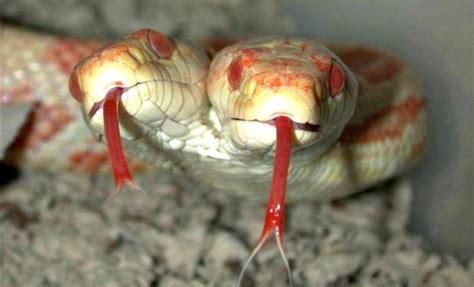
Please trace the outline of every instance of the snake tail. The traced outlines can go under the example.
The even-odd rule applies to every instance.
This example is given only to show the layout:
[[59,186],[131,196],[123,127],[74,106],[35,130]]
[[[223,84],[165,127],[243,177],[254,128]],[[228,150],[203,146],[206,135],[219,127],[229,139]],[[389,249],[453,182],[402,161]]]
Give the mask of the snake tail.
[[276,148],[271,187],[265,214],[265,219],[262,233],[254,249],[242,268],[238,281],[238,287],[240,285],[246,270],[252,260],[271,235],[274,235],[279,251],[283,259],[288,275],[289,285],[293,286],[291,271],[290,267],[283,248],[283,237],[285,214],[285,198],[287,187],[287,180],[291,154],[291,147],[293,135],[293,123],[288,117],[280,116],[274,119],[274,123],[276,127]]

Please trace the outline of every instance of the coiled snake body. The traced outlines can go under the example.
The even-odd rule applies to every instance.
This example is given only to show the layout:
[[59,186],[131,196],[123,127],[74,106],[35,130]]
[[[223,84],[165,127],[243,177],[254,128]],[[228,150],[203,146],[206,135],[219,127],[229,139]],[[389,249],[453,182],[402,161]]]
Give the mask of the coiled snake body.
[[[163,166],[172,166],[218,190],[224,190],[253,199],[267,198],[275,157],[275,126],[278,117],[289,118],[292,128],[292,158],[288,173],[288,199],[294,201],[306,199],[323,200],[338,198],[364,189],[404,171],[418,160],[426,145],[426,125],[425,102],[421,94],[421,85],[415,73],[402,61],[384,52],[358,45],[330,44],[326,46],[303,39],[276,37],[242,41],[224,48],[210,60],[204,52],[152,30],[141,30],[118,42],[107,46],[81,62],[74,71],[69,81],[69,88],[76,100],[81,103],[81,110],[69,97],[67,81],[75,63],[99,47],[96,43],[71,39],[57,38],[4,27],[2,91],[2,105],[11,105],[20,102],[37,102],[35,120],[20,142],[24,161],[34,166],[94,172],[109,165],[105,147],[98,144],[81,122],[81,112],[96,135],[104,135],[104,98],[114,89],[120,89],[118,113],[121,135],[130,158],[139,157]],[[138,162],[131,167],[140,168]]]

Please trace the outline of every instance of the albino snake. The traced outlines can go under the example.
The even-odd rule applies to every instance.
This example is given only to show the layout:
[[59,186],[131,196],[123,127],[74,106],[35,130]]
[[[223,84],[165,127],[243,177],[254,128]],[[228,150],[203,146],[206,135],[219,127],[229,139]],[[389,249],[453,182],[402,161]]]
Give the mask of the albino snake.
[[[95,135],[102,139],[105,122],[109,147],[118,186],[131,179],[127,165],[121,155],[118,126],[133,171],[142,168],[141,159],[162,166],[172,167],[216,189],[258,200],[266,199],[268,190],[272,188],[263,235],[258,247],[270,234],[274,234],[281,250],[284,210],[285,188],[289,189],[286,200],[329,200],[342,197],[364,189],[403,172],[419,159],[426,147],[427,121],[420,83],[415,73],[402,61],[386,53],[363,46],[336,44],[323,45],[302,39],[280,37],[262,38],[235,43],[215,54],[212,60],[201,50],[152,30],[141,30],[96,52],[79,63],[73,71],[73,65],[99,47],[97,43],[74,39],[57,38],[3,26],[1,104],[5,106],[28,102],[37,103],[28,123],[11,149],[11,158],[26,166],[59,170],[95,172],[111,166],[104,145],[98,144],[81,121],[83,116]],[[70,73],[69,88],[76,101],[70,99],[67,82]],[[276,129],[280,148],[276,150]],[[271,184],[275,162],[275,178]],[[291,163],[287,170],[290,153],[291,148]]]

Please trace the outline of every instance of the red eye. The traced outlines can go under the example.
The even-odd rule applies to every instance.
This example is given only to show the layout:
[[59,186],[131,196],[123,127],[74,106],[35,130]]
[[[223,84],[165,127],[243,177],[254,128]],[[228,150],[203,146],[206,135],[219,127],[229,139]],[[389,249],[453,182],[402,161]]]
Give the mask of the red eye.
[[82,102],[83,98],[83,95],[80,89],[80,87],[78,81],[78,77],[77,72],[78,71],[74,70],[69,79],[69,84],[68,82],[69,88],[69,90],[72,96],[76,101],[81,102]]
[[340,66],[337,63],[333,62],[331,66],[329,77],[329,87],[330,93],[332,97],[336,97],[342,90],[344,88],[344,84],[345,80],[344,73]]
[[171,58],[174,48],[173,44],[169,38],[165,35],[159,32],[151,30],[147,30],[149,31],[148,35],[148,39],[153,49],[160,58],[167,59]]
[[227,71],[227,75],[228,81],[232,90],[236,90],[239,86],[241,81],[242,76],[243,68],[241,60],[242,60],[241,56],[238,56],[240,57],[235,58],[229,66]]

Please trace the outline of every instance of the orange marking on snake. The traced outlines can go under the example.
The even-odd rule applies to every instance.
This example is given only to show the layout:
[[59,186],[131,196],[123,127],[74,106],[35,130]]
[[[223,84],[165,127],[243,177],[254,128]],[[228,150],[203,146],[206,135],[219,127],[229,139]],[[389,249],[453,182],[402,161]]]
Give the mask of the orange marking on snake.
[[251,67],[258,63],[259,61],[257,58],[258,54],[263,53],[265,53],[265,51],[262,47],[261,49],[257,48],[246,49],[242,50],[241,55],[241,62],[242,66],[246,68]]
[[316,54],[314,54],[310,56],[310,58],[313,63],[320,71],[324,73],[329,72],[329,71],[331,67],[331,59],[330,57]]
[[414,162],[423,154],[426,149],[427,144],[427,140],[425,138],[422,142],[415,144],[412,146],[409,159],[409,162],[413,163]]
[[231,45],[239,41],[239,39],[230,37],[220,37],[216,38],[209,39],[205,42],[205,46],[210,48],[209,49],[214,53],[215,53],[225,48],[226,47]]
[[71,38],[63,38],[55,41],[52,44],[40,57],[44,60],[53,63],[58,69],[67,74],[71,73],[75,65],[81,60],[87,56],[91,54],[101,46],[100,43]]
[[146,38],[148,33],[148,29],[142,29],[140,30],[139,30],[129,35],[128,38],[141,39],[142,39]]
[[61,133],[68,124],[74,120],[74,117],[68,109],[66,105],[59,103],[53,104],[46,104],[40,105],[38,109],[34,112],[34,128],[30,138],[28,142],[28,147],[34,147],[38,145],[43,142],[48,142],[52,140],[55,136]]
[[241,65],[244,67],[250,67],[256,64],[257,62],[258,64],[258,60],[254,58],[242,58],[241,61]]
[[81,66],[80,67],[80,74],[86,74],[105,63],[110,62],[117,62],[123,55],[127,55],[129,51],[129,47],[125,44],[111,44],[99,50],[83,59],[88,59],[87,63]]
[[68,158],[70,162],[72,167],[76,170],[83,172],[90,173],[95,173],[101,169],[101,167],[108,163],[109,163],[109,156],[107,151],[89,151],[79,151],[71,153]]
[[377,84],[388,81],[394,77],[400,71],[403,66],[402,62],[390,57],[386,57],[385,62],[382,63],[381,66],[372,68],[365,71],[360,72],[366,79],[370,84]]
[[308,45],[310,44],[306,42],[302,42],[300,45],[300,46],[302,50],[302,52],[306,51],[310,45]]
[[377,61],[381,57],[380,53],[372,49],[363,47],[357,47],[343,52],[338,55],[341,60],[354,72],[358,73],[367,68],[371,64]]
[[33,97],[31,86],[27,83],[23,83],[23,84],[13,87],[9,89],[0,89],[0,95],[1,93],[0,102],[0,106],[4,106],[12,104],[21,103],[30,103],[34,101],[34,95]]
[[250,58],[254,58],[258,52],[256,49],[246,48],[248,49],[243,49],[241,52],[242,56],[245,57]]
[[[69,154],[68,159],[71,165],[71,168],[76,171],[81,172],[93,174],[103,170],[110,171],[110,158],[109,154],[107,150],[83,150],[79,151],[74,151]],[[141,172],[145,170],[145,166],[139,162],[131,162],[129,165],[131,172]],[[96,142],[94,140],[91,144]]]
[[361,74],[370,84],[376,85],[390,80],[397,75],[404,65],[404,63],[389,55],[381,53],[369,48],[358,47],[353,49],[340,53],[339,57],[351,70],[357,74]]
[[312,84],[312,79],[309,75],[302,73],[291,74],[285,73],[263,72],[253,76],[253,78],[256,82],[259,85],[272,88],[291,87],[295,89],[300,89],[306,91],[313,88]]
[[[410,95],[400,104],[386,108],[372,115],[360,125],[348,125],[344,130],[339,141],[343,144],[366,143],[370,143],[392,139],[397,139],[401,137],[406,126],[415,121],[423,110],[425,105],[425,100],[414,95]],[[397,118],[397,119],[388,123],[383,121],[392,116]]]
[[278,59],[271,61],[273,68],[274,69],[285,69],[289,67],[301,67],[302,65],[300,62],[292,60],[286,59]]
[[126,44],[114,44],[108,49],[103,50],[99,51],[99,53],[95,55],[97,57],[97,61],[99,61],[99,63],[111,61],[115,61],[123,55],[128,53],[129,51],[129,46]]
[[35,106],[19,134],[15,144],[18,148],[22,149],[25,148],[34,149],[43,143],[46,143],[50,141],[64,130],[66,126],[74,120],[74,116],[70,112],[67,106],[59,103],[54,103],[52,104],[39,104]]

